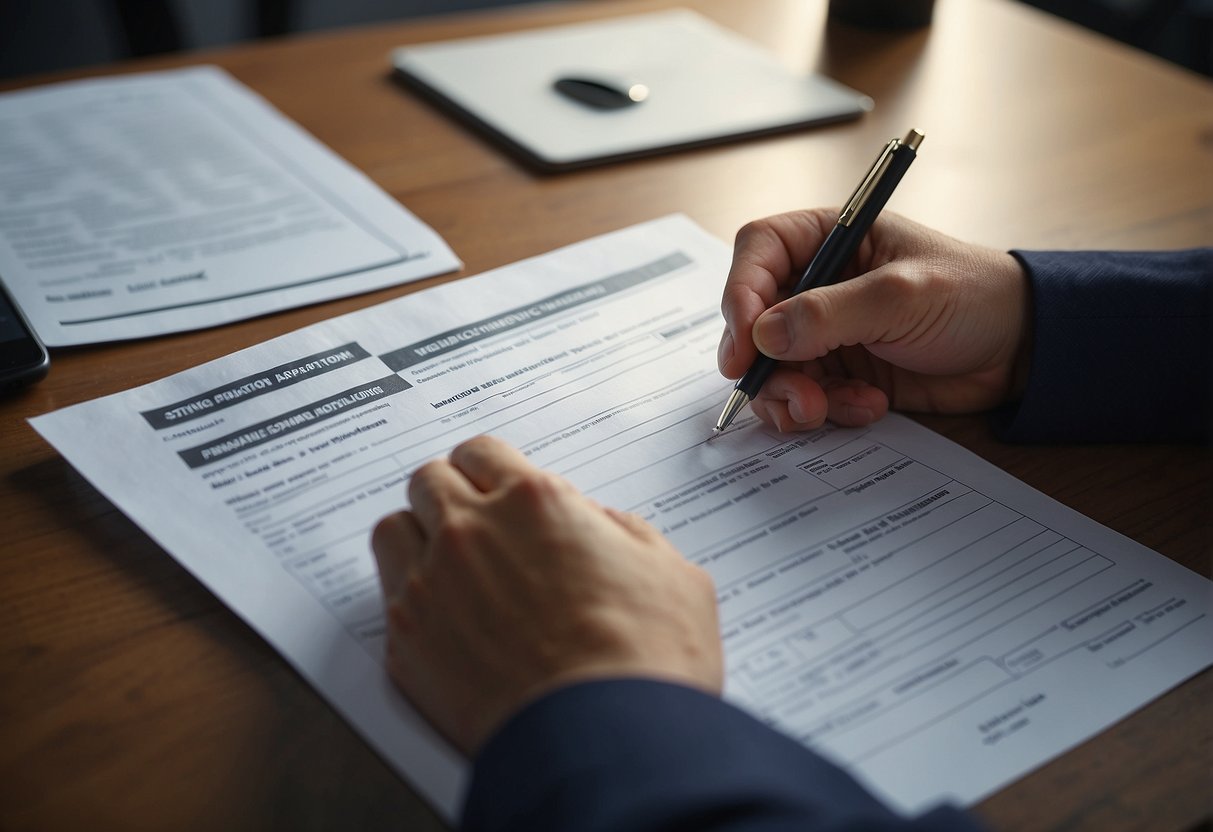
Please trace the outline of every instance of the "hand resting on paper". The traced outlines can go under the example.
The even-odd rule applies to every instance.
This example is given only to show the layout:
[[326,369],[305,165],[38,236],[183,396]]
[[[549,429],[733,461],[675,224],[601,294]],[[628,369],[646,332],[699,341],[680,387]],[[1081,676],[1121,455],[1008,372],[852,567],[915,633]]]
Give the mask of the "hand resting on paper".
[[786,294],[836,222],[838,212],[821,209],[793,212],[751,222],[739,230],[721,308],[727,323],[718,351],[718,367],[727,378],[741,378],[759,352],[782,361],[751,405],[758,418],[786,432],[817,427],[827,418],[843,426],[862,426],[882,417],[889,409],[958,414],[989,409],[1014,399],[1026,381],[1030,314],[1029,281],[1013,255],[961,242],[896,215],[883,213],[868,233],[844,276],[851,279],[789,298]]
[[434,726],[464,752],[471,756],[502,722],[525,703],[560,685],[593,678],[640,677],[673,680],[718,694],[724,682],[714,587],[708,573],[686,561],[656,530],[639,518],[596,505],[559,477],[533,467],[520,452],[495,439],[480,436],[456,447],[448,460],[430,462],[415,473],[408,488],[412,509],[384,517],[372,535],[388,611],[387,665],[393,680]]

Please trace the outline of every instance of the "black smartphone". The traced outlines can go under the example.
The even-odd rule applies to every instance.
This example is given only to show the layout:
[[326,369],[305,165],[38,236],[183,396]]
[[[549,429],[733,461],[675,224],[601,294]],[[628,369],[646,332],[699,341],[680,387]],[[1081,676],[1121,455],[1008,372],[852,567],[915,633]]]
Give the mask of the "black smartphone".
[[46,375],[50,362],[48,352],[1,282],[0,285],[0,391],[37,381]]

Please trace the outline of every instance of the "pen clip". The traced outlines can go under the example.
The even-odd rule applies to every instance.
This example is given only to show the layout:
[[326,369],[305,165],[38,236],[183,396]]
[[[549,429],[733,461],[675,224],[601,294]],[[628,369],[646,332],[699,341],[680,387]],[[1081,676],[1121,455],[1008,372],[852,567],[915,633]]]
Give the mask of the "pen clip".
[[859,211],[867,201],[885,171],[891,163],[894,152],[903,145],[900,139],[894,138],[884,147],[866,176],[861,182],[849,199],[838,218],[837,224],[849,227]]

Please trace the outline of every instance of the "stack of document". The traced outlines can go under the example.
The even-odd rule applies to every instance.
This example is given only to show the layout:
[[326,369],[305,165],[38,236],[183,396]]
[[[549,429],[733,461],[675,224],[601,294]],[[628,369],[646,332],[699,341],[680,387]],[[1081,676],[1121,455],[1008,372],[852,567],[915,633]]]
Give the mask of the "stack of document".
[[205,327],[380,288],[458,269],[461,264],[441,238],[358,171],[217,67],[201,68],[80,81],[0,94],[0,276],[47,346],[65,346],[150,336]]

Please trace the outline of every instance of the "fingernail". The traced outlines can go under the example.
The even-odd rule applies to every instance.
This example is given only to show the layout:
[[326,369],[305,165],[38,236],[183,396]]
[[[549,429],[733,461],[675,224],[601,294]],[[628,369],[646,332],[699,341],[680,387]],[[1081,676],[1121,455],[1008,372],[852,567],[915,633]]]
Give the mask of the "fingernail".
[[734,340],[730,331],[727,328],[722,335],[720,343],[718,347],[718,367],[722,372],[725,366],[731,359],[734,353]]
[[788,409],[790,417],[798,424],[805,424],[807,420],[799,402],[791,398],[788,403]]
[[790,343],[790,336],[786,316],[780,312],[770,312],[759,318],[755,328],[755,334],[756,346],[765,354],[773,357],[777,357],[787,351]]

